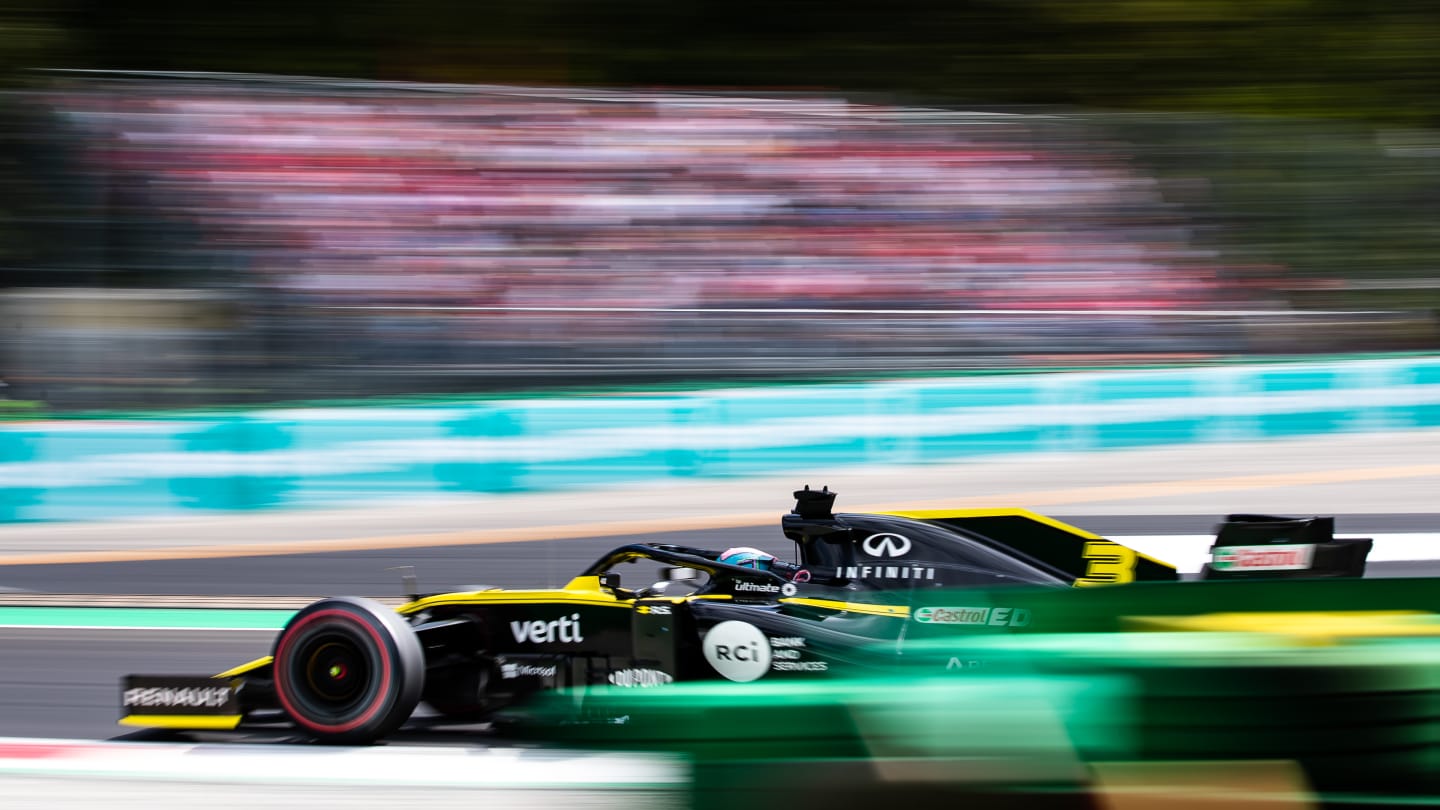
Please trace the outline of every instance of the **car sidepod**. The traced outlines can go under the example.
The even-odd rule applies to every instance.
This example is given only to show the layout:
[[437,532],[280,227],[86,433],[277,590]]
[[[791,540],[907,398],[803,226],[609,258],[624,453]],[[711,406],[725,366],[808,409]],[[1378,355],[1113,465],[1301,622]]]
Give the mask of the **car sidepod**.
[[903,606],[859,604],[805,598],[802,603],[759,605],[719,601],[691,603],[693,630],[689,643],[682,647],[678,670],[688,679],[723,679],[739,683],[766,679],[819,678],[873,672],[893,666],[894,651],[909,610]]

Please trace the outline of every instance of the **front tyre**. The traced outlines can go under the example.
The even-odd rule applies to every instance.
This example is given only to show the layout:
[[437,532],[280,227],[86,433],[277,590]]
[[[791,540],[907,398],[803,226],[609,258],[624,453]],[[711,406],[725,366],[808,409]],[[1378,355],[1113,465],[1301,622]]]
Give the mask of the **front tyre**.
[[274,652],[274,680],[277,697],[286,714],[299,726],[323,742],[337,744],[365,744],[385,736],[405,722],[416,708],[423,690],[425,666],[423,649],[415,632],[395,611],[371,600],[354,597],[336,597],[315,602],[295,614],[278,637]]

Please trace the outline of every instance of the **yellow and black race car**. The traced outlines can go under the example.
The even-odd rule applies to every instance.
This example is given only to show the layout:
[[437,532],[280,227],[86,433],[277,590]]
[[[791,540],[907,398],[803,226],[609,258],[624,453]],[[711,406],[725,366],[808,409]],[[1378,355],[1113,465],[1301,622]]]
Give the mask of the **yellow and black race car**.
[[[1174,567],[1072,526],[1022,509],[835,514],[834,492],[806,488],[795,493],[796,507],[782,518],[783,533],[797,545],[793,564],[747,548],[729,553],[669,544],[631,544],[614,549],[558,590],[479,589],[415,597],[396,608],[353,596],[323,599],[300,610],[277,637],[271,655],[208,677],[132,675],[122,688],[124,725],[181,729],[234,729],[250,723],[287,722],[320,742],[359,743],[382,738],[408,720],[422,701],[445,719],[473,723],[543,690],[590,685],[655,686],[677,681],[821,678],[894,667],[908,644],[955,633],[1026,632],[1062,624],[1033,609],[1035,591],[1179,579]],[[1360,576],[1371,541],[1334,539],[1329,518],[1293,519],[1234,515],[1222,527],[1206,578]],[[623,587],[620,571],[638,562],[655,569],[641,587]]]

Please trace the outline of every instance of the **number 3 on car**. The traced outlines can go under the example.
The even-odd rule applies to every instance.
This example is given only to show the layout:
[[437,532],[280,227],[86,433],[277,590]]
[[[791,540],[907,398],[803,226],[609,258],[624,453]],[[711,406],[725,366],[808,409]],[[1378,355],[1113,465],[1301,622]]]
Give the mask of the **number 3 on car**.
[[1078,587],[1132,583],[1135,579],[1136,552],[1111,541],[1087,541],[1083,547],[1082,558],[1087,562],[1085,576],[1076,579],[1074,584]]

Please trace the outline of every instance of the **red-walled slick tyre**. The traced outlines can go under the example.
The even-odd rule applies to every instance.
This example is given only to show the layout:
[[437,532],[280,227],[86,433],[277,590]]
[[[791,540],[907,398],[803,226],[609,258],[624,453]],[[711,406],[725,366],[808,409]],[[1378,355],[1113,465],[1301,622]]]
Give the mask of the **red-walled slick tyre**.
[[274,679],[277,696],[284,711],[301,728],[325,743],[360,744],[372,742],[391,733],[408,719],[418,703],[423,689],[425,668],[423,649],[415,632],[395,611],[371,600],[354,597],[338,597],[317,601],[298,612],[281,632],[274,649]]

